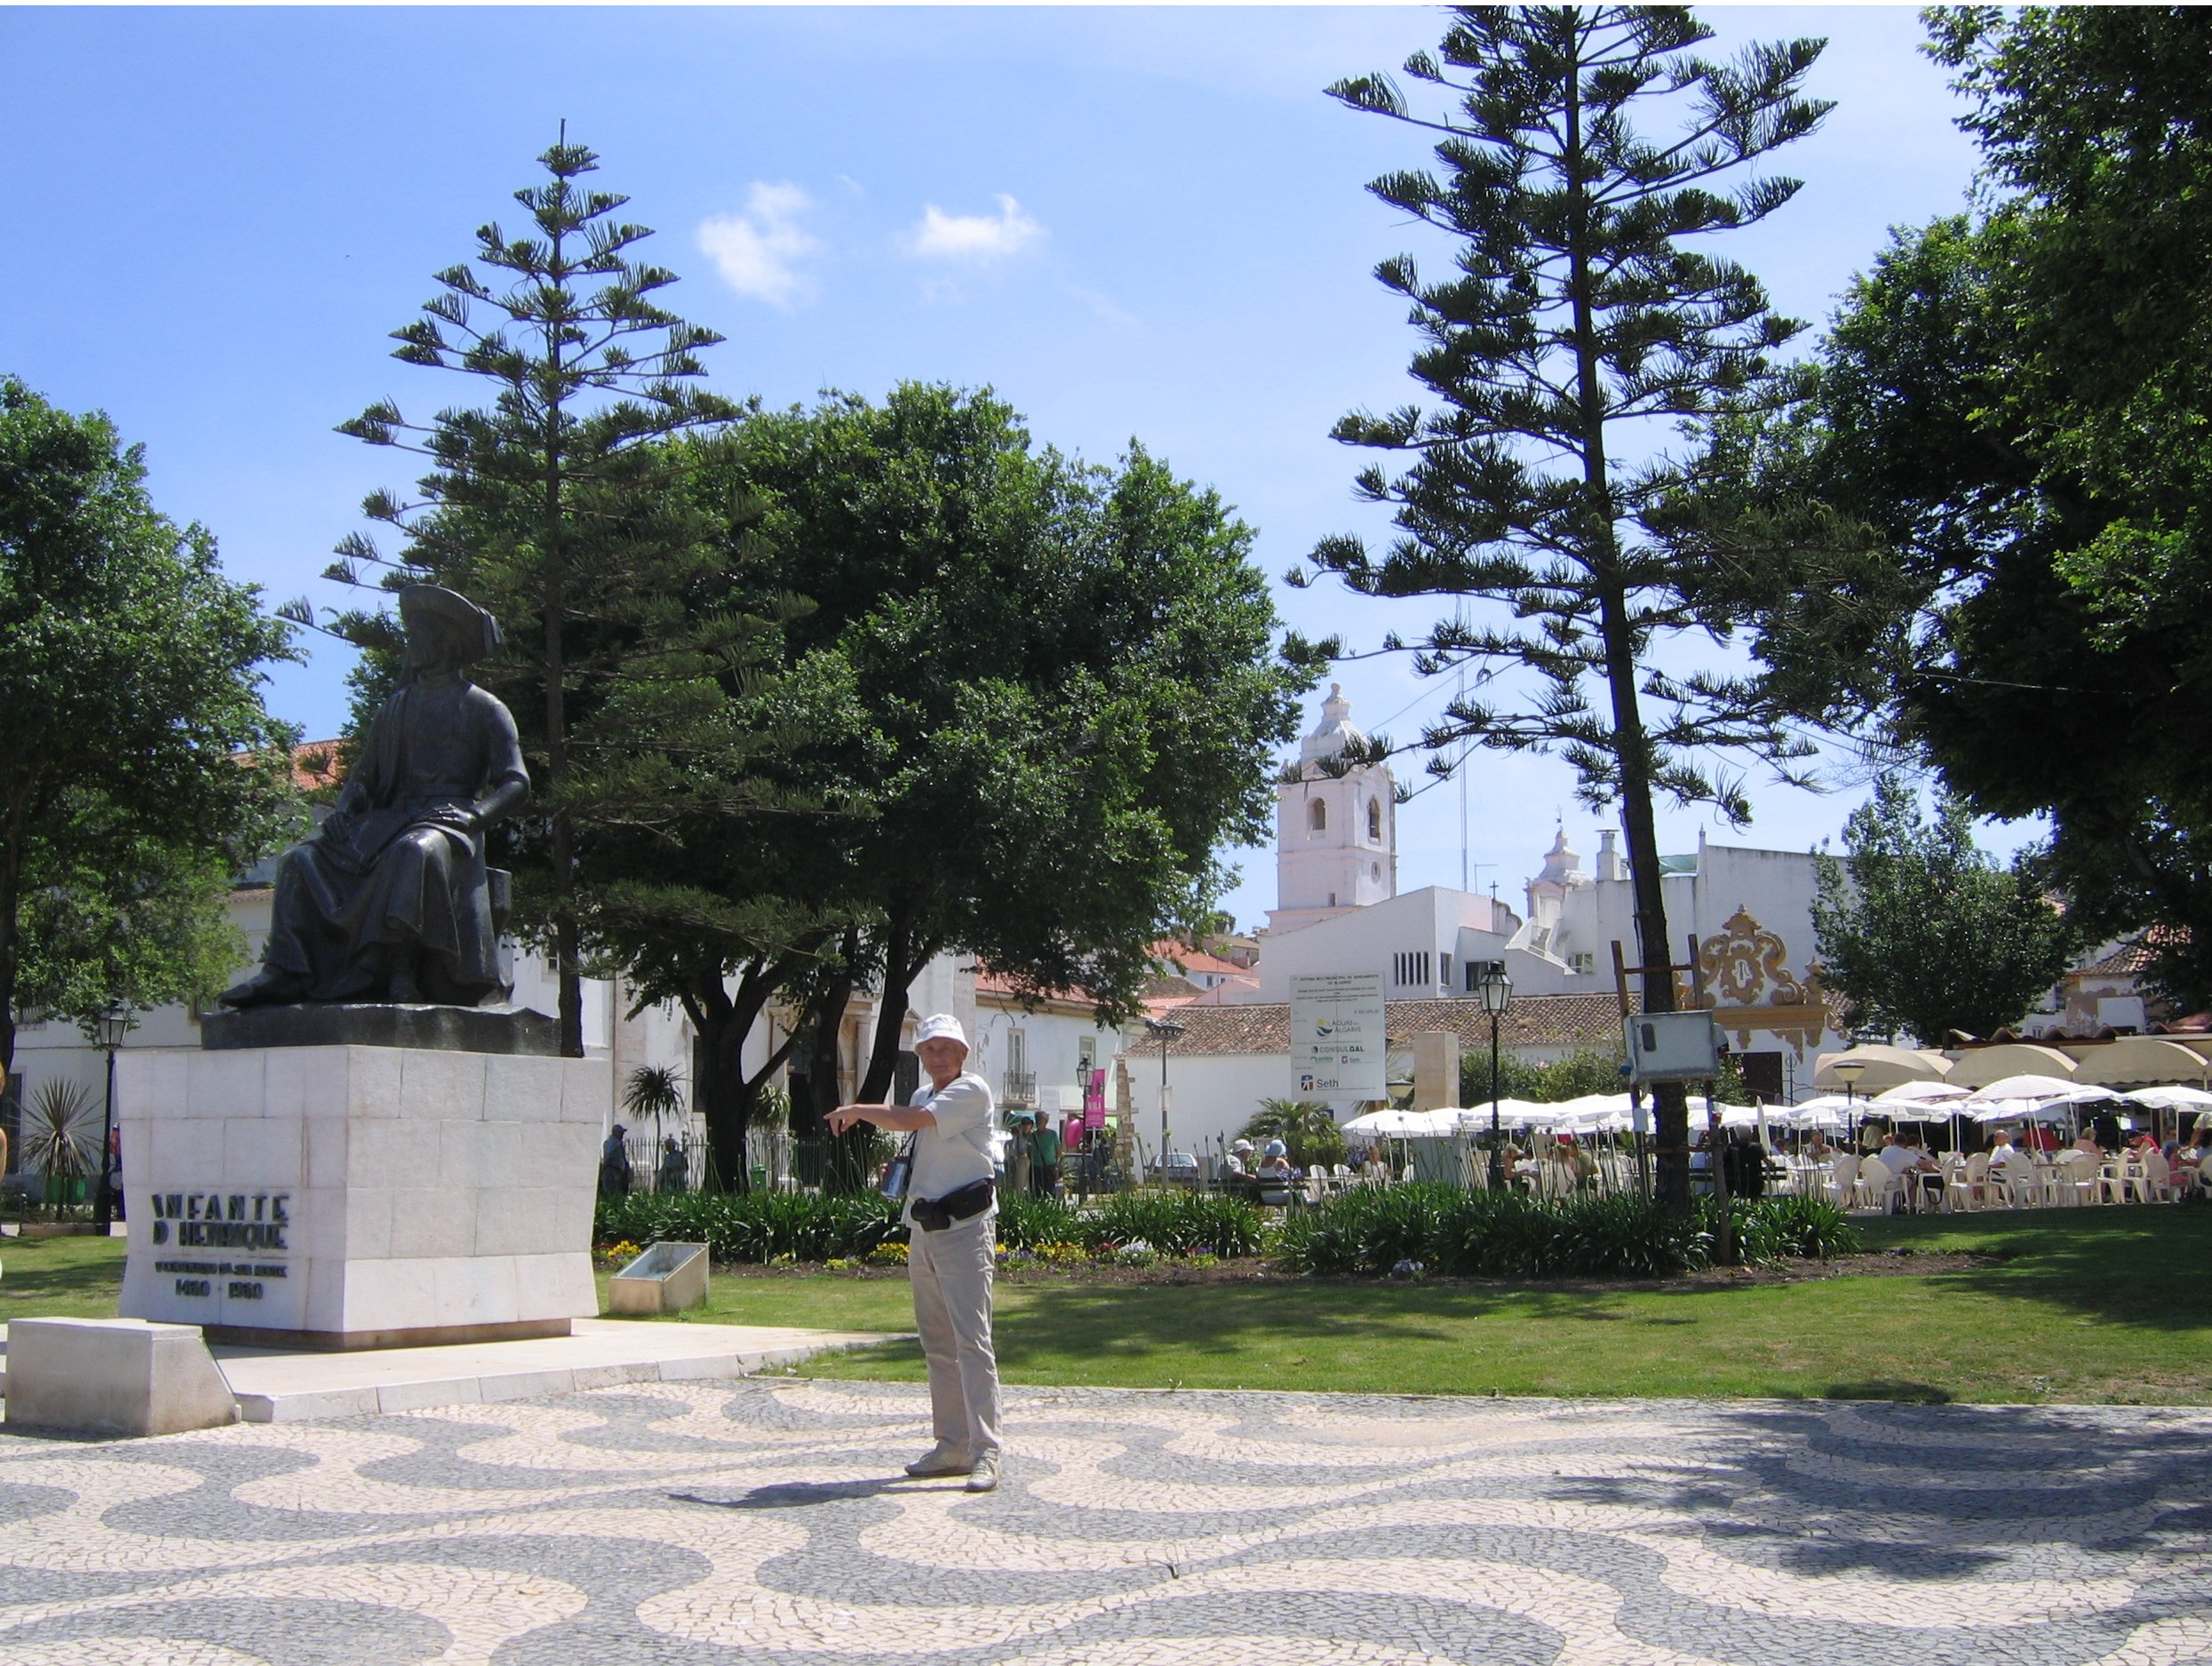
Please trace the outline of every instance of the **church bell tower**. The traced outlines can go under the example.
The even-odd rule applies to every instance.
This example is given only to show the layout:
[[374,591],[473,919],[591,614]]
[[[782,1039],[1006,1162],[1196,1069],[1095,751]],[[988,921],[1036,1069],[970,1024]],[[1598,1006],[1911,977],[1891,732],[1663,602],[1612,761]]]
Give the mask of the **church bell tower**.
[[1359,764],[1336,775],[1321,766],[1367,739],[1349,721],[1349,702],[1333,683],[1318,725],[1301,740],[1297,776],[1278,784],[1277,865],[1279,905],[1269,913],[1269,930],[1277,935],[1394,897],[1396,889],[1395,778],[1386,764]]

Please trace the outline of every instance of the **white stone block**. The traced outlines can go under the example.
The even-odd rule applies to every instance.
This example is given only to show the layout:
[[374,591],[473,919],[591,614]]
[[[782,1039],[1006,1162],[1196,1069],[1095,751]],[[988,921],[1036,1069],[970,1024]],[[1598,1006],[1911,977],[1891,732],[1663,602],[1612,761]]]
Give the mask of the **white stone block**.
[[434,1263],[437,1309],[442,1325],[481,1326],[511,1323],[521,1318],[518,1285],[513,1258],[501,1255],[464,1255],[439,1259]]
[[402,1066],[401,1115],[410,1120],[473,1121],[482,1116],[485,1093],[486,1055],[424,1049],[405,1052]]
[[435,1180],[439,1152],[439,1136],[436,1123],[394,1116],[349,1120],[345,1184],[348,1186],[386,1186],[428,1184]]
[[589,1067],[590,1062],[523,1056],[493,1056],[487,1063],[484,1114],[487,1120],[537,1123],[560,1120],[564,1068]]
[[331,1327],[356,1331],[413,1329],[456,1322],[442,1316],[439,1309],[435,1263],[423,1257],[410,1260],[349,1261],[344,1266],[343,1326]]
[[304,1121],[298,1117],[239,1117],[223,1120],[223,1177],[225,1185],[260,1190],[297,1189],[303,1184],[302,1156]]
[[158,1113],[180,1113],[184,1109],[190,1053],[178,1049],[134,1052],[126,1048],[116,1056],[116,1106],[119,1120],[127,1113],[141,1118]]
[[[364,1338],[391,1334],[564,1321],[597,1310],[588,1255],[599,1138],[613,1080],[609,1063],[343,1046],[235,1051],[247,1064],[179,1057],[140,1069],[122,1116],[131,1227],[122,1310],[137,1318]],[[185,1208],[173,1216],[152,1206],[174,1195]],[[281,1246],[262,1233],[284,1212]],[[164,1080],[183,1089],[164,1099],[152,1090]],[[236,1102],[248,1086],[264,1096],[259,1104]]]
[[263,1113],[265,1054],[260,1050],[245,1049],[230,1051],[207,1051],[188,1056],[187,1069],[187,1112],[195,1117],[222,1119]]
[[341,1187],[346,1184],[347,1157],[352,1120],[346,1118],[318,1115],[309,1112],[303,1114],[303,1185],[307,1188]]
[[9,1327],[6,1420],[10,1425],[101,1435],[145,1436],[222,1426],[237,1419],[237,1407],[197,1327],[124,1319],[17,1319]]
[[350,1119],[397,1117],[401,1112],[404,1049],[368,1047],[344,1048],[347,1082],[346,1101],[341,1112]]

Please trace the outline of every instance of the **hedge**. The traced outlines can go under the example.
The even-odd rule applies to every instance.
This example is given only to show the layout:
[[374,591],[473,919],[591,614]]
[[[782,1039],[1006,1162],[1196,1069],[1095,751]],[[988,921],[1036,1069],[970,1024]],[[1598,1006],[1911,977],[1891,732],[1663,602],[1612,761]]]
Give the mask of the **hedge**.
[[[1429,1184],[1350,1191],[1314,1208],[1293,1211],[1280,1228],[1264,1237],[1260,1212],[1243,1200],[1202,1193],[1117,1193],[1086,1214],[1061,1200],[1012,1195],[1002,1197],[997,1239],[1009,1251],[1065,1244],[1094,1255],[1141,1243],[1161,1254],[1246,1257],[1269,1252],[1290,1271],[1311,1274],[1388,1273],[1410,1262],[1434,1274],[1464,1276],[1660,1276],[1711,1264],[1719,1215],[1708,1200],[1689,1216],[1675,1216],[1633,1197],[1586,1197],[1554,1201]],[[594,1242],[704,1241],[714,1260],[728,1263],[863,1259],[879,1246],[908,1237],[896,1206],[875,1194],[758,1193],[643,1195],[599,1205]],[[1740,1255],[1752,1263],[1850,1253],[1862,1246],[1840,1210],[1811,1199],[1778,1199],[1731,1204]]]
[[[1719,1211],[1708,1200],[1688,1216],[1674,1215],[1635,1197],[1596,1196],[1550,1200],[1431,1184],[1412,1184],[1382,1189],[1357,1189],[1286,1218],[1277,1241],[1275,1255],[1289,1270],[1306,1274],[1386,1273],[1415,1266],[1427,1272],[1452,1276],[1659,1276],[1708,1266],[1713,1260]],[[1788,1199],[1731,1205],[1740,1253],[1747,1261],[1774,1261],[1787,1256],[1823,1257],[1859,1248],[1858,1237],[1839,1209],[1813,1200]]]

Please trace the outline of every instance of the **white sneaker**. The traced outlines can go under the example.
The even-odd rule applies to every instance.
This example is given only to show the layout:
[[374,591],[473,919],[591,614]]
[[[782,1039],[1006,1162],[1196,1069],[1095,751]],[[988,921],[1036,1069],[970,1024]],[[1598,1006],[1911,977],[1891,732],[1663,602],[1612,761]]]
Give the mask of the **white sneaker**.
[[949,1441],[940,1440],[919,1459],[904,1466],[905,1474],[918,1479],[969,1474],[975,1466],[964,1448]]
[[999,1483],[999,1454],[993,1450],[984,1452],[975,1460],[966,1485],[966,1491],[972,1493],[988,1493],[995,1490]]

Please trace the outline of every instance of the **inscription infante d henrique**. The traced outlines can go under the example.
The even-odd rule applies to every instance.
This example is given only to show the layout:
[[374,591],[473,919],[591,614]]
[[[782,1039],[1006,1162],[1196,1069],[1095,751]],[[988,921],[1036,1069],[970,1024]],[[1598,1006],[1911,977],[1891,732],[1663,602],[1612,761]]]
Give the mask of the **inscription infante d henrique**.
[[[179,1248],[230,1249],[287,1255],[290,1192],[227,1193],[211,1192],[147,1194],[153,1218],[150,1236],[155,1247],[173,1243]],[[219,1278],[231,1299],[259,1301],[264,1296],[264,1279],[287,1278],[284,1263],[163,1258],[154,1262],[155,1273],[173,1275],[175,1295],[190,1297],[212,1296]]]

